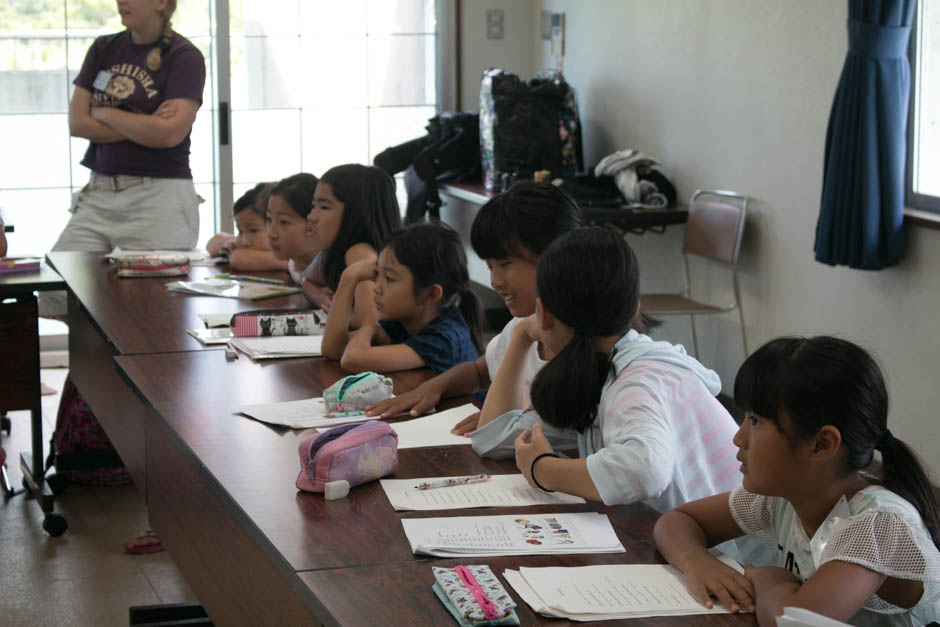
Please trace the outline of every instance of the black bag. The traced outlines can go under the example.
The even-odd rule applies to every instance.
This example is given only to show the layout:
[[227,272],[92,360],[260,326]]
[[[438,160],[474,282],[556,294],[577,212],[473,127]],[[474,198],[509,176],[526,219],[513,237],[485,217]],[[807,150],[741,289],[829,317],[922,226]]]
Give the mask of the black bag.
[[384,150],[374,158],[374,164],[393,176],[403,170],[408,201],[405,220],[407,224],[420,220],[428,213],[438,219],[441,201],[437,191],[436,181],[449,180],[474,180],[480,177],[479,115],[475,112],[444,112],[428,120],[427,135]]
[[553,70],[545,70],[528,82],[524,82],[517,75],[498,69],[489,69],[483,75],[480,96],[480,128],[482,167],[485,187],[489,191],[501,191],[500,180],[531,179],[535,171],[548,170],[552,178],[573,176],[579,172],[583,161],[579,121],[574,92],[561,73]]

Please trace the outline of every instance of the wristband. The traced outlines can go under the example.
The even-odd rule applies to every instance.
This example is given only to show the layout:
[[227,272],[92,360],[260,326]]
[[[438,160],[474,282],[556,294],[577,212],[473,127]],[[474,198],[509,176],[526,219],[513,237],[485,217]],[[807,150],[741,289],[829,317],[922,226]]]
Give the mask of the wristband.
[[534,484],[541,490],[545,492],[554,492],[554,490],[550,490],[545,488],[540,484],[536,478],[534,470],[536,463],[541,459],[545,457],[551,457],[560,458],[561,456],[556,453],[552,452],[546,452],[548,453],[543,453],[534,458],[530,466],[530,476]]

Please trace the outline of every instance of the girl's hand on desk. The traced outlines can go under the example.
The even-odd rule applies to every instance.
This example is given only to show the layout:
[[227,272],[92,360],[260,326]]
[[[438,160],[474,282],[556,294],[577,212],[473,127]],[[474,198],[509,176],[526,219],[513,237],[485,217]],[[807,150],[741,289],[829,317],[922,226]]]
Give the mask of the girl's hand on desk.
[[410,415],[417,416],[437,405],[441,397],[441,393],[432,382],[425,382],[412,390],[392,398],[383,400],[366,407],[366,416],[379,416],[383,418],[402,413],[410,410]]
[[713,597],[733,613],[740,612],[753,613],[756,596],[751,578],[740,573],[719,561],[703,549],[702,555],[684,564],[682,569],[689,591],[706,607],[710,609],[714,607]]
[[332,304],[333,295],[333,291],[326,286],[319,286],[308,280],[301,286],[303,294],[311,304],[327,313],[328,313]]
[[553,448],[544,434],[541,423],[536,423],[531,430],[525,430],[514,440],[516,462],[517,466],[530,485],[537,487],[531,476],[532,461],[539,455],[553,452]]
[[477,412],[459,421],[452,429],[451,432],[456,435],[462,435],[470,438],[470,433],[471,433],[477,429],[478,421],[480,416],[480,412]]

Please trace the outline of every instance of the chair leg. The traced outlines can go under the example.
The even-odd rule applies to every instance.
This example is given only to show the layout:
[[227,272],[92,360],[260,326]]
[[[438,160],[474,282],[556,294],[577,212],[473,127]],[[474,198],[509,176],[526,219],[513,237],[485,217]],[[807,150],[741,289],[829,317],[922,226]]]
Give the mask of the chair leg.
[[699,350],[698,346],[696,329],[695,320],[695,316],[690,314],[689,316],[691,329],[692,333],[694,354],[695,358],[699,360]]
[[740,308],[740,302],[738,308],[740,325],[741,329],[742,343],[744,354],[745,360],[749,354],[746,336],[746,332],[744,323],[743,310]]

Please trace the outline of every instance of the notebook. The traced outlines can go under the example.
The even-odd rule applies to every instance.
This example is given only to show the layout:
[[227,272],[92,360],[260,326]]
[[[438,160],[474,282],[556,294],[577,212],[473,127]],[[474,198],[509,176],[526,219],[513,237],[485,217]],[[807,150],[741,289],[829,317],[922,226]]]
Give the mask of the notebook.
[[228,344],[255,360],[295,357],[312,357],[321,355],[322,335],[312,335],[310,336],[284,336],[262,337],[234,337]]
[[28,273],[36,273],[40,272],[41,266],[41,258],[0,257],[0,276],[4,275]]

